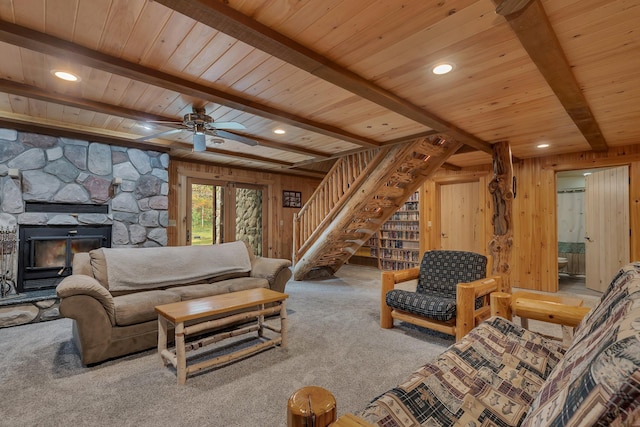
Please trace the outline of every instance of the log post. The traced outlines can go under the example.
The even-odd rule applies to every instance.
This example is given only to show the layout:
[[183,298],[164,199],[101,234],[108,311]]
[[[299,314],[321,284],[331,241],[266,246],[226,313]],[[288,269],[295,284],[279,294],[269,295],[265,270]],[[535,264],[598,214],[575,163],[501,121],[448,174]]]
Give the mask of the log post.
[[287,427],[302,427],[307,426],[326,427],[333,423],[337,418],[336,402],[334,397],[330,392],[323,388],[316,386],[307,386],[298,390],[292,394],[288,401],[287,408]]
[[491,316],[499,316],[504,318],[508,320],[512,320],[511,298],[511,294],[504,293],[500,292],[492,292],[490,296]]
[[510,272],[510,260],[513,241],[512,206],[512,200],[515,196],[515,181],[513,173],[511,150],[507,140],[493,144],[493,163],[494,175],[488,186],[493,202],[494,208],[492,222],[494,232],[492,239],[489,243],[489,251],[494,260],[493,269],[493,274],[501,277],[501,292],[511,293]]

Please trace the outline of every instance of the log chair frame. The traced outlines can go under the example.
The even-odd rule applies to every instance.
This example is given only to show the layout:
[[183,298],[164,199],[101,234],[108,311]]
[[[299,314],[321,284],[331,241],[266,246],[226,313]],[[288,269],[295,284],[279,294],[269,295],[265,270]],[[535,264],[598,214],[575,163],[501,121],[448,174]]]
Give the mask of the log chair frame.
[[[491,316],[491,310],[489,294],[500,290],[501,276],[491,276],[494,258],[490,255],[486,255],[487,260],[486,269],[486,277],[470,282],[457,284],[456,293],[456,317],[450,321],[444,322],[389,307],[386,303],[386,294],[398,284],[412,280],[418,279],[420,268],[416,267],[404,270],[394,271],[386,271],[382,273],[382,279],[380,309],[380,327],[387,329],[392,328],[394,319],[402,321],[455,336],[457,342],[478,324]],[[482,297],[483,303],[479,309],[475,309],[475,299]]]

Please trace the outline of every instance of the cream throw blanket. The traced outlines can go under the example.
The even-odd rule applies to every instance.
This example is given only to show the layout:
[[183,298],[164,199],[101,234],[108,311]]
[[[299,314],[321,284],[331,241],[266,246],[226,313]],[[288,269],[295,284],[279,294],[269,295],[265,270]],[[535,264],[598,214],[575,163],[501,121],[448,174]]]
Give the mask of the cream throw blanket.
[[127,291],[134,290],[155,289],[167,286],[190,283],[230,273],[245,273],[251,271],[251,263],[246,245],[240,241],[216,245],[144,248],[103,248],[107,269],[107,273],[110,291]]

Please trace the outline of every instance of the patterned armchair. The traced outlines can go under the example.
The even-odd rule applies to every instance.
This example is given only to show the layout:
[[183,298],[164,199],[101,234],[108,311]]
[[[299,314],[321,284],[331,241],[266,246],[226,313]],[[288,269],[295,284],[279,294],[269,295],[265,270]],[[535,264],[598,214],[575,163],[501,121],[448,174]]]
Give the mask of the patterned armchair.
[[[456,340],[460,339],[479,323],[490,316],[489,294],[499,289],[499,276],[489,277],[492,266],[492,257],[465,251],[434,250],[425,252],[420,267],[406,270],[383,272],[382,277],[381,310],[381,328],[391,328],[395,319],[456,336]],[[395,289],[395,285],[418,278],[416,292],[400,289]]]

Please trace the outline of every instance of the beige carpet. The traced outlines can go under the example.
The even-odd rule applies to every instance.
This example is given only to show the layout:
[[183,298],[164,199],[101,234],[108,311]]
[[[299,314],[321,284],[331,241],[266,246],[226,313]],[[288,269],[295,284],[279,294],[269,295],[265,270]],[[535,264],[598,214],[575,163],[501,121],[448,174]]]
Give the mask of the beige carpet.
[[0,330],[0,425],[13,426],[225,426],[286,426],[286,405],[288,397],[297,389],[306,385],[326,387],[336,395],[339,414],[356,411],[377,395],[396,385],[415,369],[440,353],[453,340],[438,334],[427,334],[409,326],[387,330],[379,329],[379,270],[364,267],[344,266],[334,278],[309,282],[291,282],[287,285],[289,321],[289,347],[271,349],[223,367],[212,369],[188,378],[185,386],[177,386],[175,372],[161,366],[157,354],[152,350],[110,361],[88,368],[81,365],[77,351],[71,341],[71,321],[66,319]]

